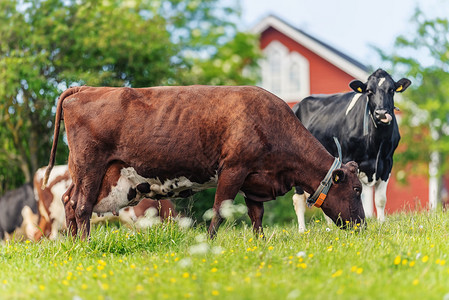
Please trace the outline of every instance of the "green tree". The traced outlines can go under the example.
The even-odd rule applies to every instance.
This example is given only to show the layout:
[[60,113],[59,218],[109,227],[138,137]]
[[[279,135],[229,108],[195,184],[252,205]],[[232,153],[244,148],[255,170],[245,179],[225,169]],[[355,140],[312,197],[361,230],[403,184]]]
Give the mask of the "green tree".
[[[223,7],[218,0],[187,0],[127,0],[1,0],[0,8],[0,194],[26,181],[30,181],[35,170],[47,164],[53,131],[54,109],[58,95],[69,86],[83,84],[98,86],[130,86],[135,87],[182,84],[254,84],[257,78],[254,73],[259,55],[256,37],[238,32],[235,24],[239,16],[239,7]],[[56,163],[66,163],[68,150],[67,146],[60,142]],[[218,59],[223,65],[215,63]]]
[[[423,12],[417,9],[412,19],[412,24],[414,35],[410,36],[400,36],[396,38],[395,51],[389,55],[379,51],[385,61],[391,62],[395,73],[409,77],[413,83],[407,93],[403,102],[398,104],[402,110],[400,127],[402,136],[401,144],[405,146],[394,156],[398,163],[404,166],[410,162],[414,162],[411,167],[416,171],[422,172],[431,161],[439,167],[434,175],[438,178],[449,169],[449,76],[449,22],[447,18],[441,18],[427,19]],[[420,162],[425,164],[415,164]]]

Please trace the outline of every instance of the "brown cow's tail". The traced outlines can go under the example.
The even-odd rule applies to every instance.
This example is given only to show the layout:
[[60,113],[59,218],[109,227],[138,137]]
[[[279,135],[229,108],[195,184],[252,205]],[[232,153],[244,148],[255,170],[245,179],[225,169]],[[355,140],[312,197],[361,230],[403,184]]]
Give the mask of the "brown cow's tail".
[[49,163],[46,170],[42,186],[42,190],[46,187],[50,174],[55,162],[56,149],[57,147],[60,129],[60,124],[62,117],[62,106],[64,99],[71,95],[80,91],[82,87],[73,87],[66,90],[60,95],[57,106],[55,119],[55,123],[54,136],[50,157]]

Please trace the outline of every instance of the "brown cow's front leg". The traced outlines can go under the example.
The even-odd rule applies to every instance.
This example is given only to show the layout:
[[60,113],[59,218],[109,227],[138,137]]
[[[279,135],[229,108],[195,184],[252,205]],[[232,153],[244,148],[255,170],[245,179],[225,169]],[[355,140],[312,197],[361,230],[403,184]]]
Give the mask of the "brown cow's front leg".
[[72,183],[66,192],[63,194],[62,199],[64,206],[66,218],[66,225],[69,233],[74,237],[76,236],[78,227],[77,226],[75,214],[75,210],[76,204],[74,197],[74,184]]
[[229,200],[233,201],[235,197],[240,189],[246,176],[244,172],[231,169],[227,169],[222,171],[219,177],[216,191],[214,205],[213,204],[214,215],[211,221],[208,231],[210,238],[214,238],[218,229],[220,225],[223,221],[223,218],[220,213],[220,209],[222,204],[225,200]]
[[81,239],[84,240],[90,236],[90,220],[92,215],[93,205],[88,201],[83,202],[76,206],[75,211],[76,222],[78,229],[78,233],[81,234]]
[[263,236],[262,220],[263,218],[264,211],[263,202],[259,202],[251,200],[245,197],[245,201],[248,208],[248,214],[250,218],[251,222],[253,226],[254,233],[259,236]]

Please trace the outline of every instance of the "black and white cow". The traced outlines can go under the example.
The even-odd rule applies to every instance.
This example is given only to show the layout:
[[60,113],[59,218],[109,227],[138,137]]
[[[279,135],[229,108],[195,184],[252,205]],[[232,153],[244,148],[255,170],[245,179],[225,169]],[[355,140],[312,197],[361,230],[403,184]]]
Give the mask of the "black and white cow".
[[[359,164],[359,178],[363,185],[362,199],[366,217],[373,217],[373,186],[375,190],[375,202],[378,220],[383,221],[386,202],[386,191],[393,163],[393,154],[400,140],[398,125],[394,114],[395,106],[393,97],[396,92],[404,92],[411,83],[409,79],[403,78],[395,82],[389,74],[381,69],[377,69],[368,79],[366,83],[354,79],[349,85],[355,92],[339,94],[310,96],[304,99],[293,107],[293,111],[305,126],[325,147],[332,155],[338,156],[337,147],[332,137],[337,137],[341,145],[343,162],[354,161]],[[298,220],[300,232],[305,230],[304,214],[305,208],[305,196],[301,188],[297,188],[293,200]]]
[[32,183],[28,183],[16,189],[6,192],[0,199],[0,240],[14,238],[19,241],[23,238],[28,239],[32,239],[35,233],[37,227],[38,217],[37,203],[34,196]]

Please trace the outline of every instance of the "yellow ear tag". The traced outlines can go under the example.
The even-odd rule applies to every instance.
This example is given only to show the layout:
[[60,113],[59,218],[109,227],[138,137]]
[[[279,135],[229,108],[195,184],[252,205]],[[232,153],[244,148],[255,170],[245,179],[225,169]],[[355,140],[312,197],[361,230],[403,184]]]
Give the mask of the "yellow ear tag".
[[398,92],[402,91],[403,87],[401,84],[396,90]]
[[334,182],[338,182],[339,178],[339,176],[337,175],[335,175],[334,180]]
[[359,86],[357,89],[361,94],[362,90]]

